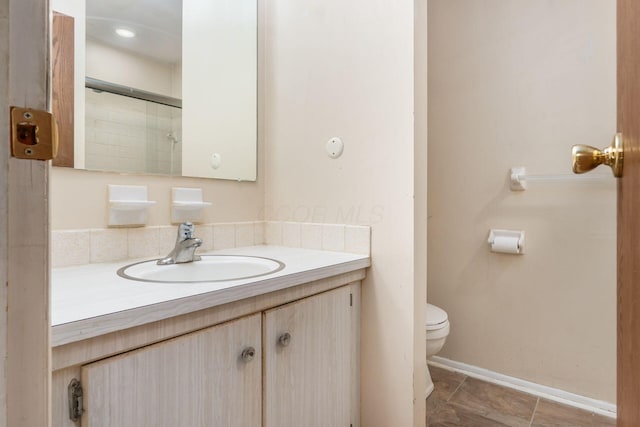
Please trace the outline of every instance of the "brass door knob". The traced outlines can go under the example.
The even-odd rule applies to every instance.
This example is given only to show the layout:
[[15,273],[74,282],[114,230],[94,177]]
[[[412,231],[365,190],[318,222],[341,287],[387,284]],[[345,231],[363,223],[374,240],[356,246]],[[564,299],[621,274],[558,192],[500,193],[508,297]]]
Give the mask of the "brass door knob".
[[588,172],[602,164],[610,166],[614,176],[618,178],[622,176],[623,170],[623,139],[621,133],[617,133],[614,137],[612,144],[608,147],[601,150],[591,146],[585,145],[574,145],[572,149],[572,156],[573,172],[577,174]]

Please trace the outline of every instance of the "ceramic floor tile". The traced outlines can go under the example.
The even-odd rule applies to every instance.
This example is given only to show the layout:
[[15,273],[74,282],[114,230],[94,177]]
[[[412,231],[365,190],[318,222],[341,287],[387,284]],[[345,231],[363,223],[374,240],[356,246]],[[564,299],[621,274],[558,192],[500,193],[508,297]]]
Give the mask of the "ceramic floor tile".
[[516,427],[528,427],[535,409],[538,397],[472,378],[466,378],[448,402],[461,406],[496,422]]
[[429,368],[434,384],[434,390],[426,402],[427,412],[427,427],[441,426],[446,427],[483,427],[488,426],[531,427],[615,427],[616,423],[614,419],[532,396],[515,390],[467,377],[462,374],[430,366]]
[[427,405],[427,427],[511,427],[512,425],[502,423],[493,419],[480,414],[461,406],[439,401],[441,402],[430,405]]
[[540,399],[533,418],[532,426],[537,427],[597,427],[615,427],[616,423],[615,419],[610,418],[595,414],[587,411],[546,400]]
[[427,400],[436,400],[447,401],[453,394],[463,381],[465,380],[466,376],[457,372],[439,368],[432,366],[428,367],[434,386],[434,390]]

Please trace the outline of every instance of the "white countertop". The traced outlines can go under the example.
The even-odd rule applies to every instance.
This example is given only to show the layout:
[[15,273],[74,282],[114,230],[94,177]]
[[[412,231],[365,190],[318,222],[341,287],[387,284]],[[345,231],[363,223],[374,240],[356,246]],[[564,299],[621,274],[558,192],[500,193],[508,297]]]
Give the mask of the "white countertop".
[[52,345],[56,346],[155,321],[247,298],[360,269],[370,266],[370,258],[366,255],[273,246],[253,246],[210,252],[206,254],[250,255],[276,259],[286,264],[283,270],[255,278],[218,282],[196,283],[158,283],[135,281],[117,276],[116,272],[120,267],[142,260],[134,260],[52,269]]

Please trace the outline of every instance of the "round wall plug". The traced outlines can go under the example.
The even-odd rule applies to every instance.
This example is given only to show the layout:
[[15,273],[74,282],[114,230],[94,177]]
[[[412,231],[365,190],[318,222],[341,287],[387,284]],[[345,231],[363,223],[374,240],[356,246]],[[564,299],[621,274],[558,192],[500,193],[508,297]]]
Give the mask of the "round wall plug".
[[333,137],[329,139],[326,145],[326,149],[327,153],[330,158],[335,159],[339,158],[342,154],[344,150],[344,144],[339,137]]
[[222,161],[221,156],[219,153],[213,153],[211,157],[211,166],[212,168],[217,170],[221,165]]

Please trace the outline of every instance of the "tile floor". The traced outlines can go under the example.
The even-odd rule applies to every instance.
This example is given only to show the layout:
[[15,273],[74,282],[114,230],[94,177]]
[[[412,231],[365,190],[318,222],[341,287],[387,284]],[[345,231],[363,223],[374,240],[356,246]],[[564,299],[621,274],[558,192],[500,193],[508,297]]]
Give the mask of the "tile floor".
[[581,427],[615,427],[615,420],[572,407],[567,406],[515,390],[489,383],[454,372],[431,366],[429,368],[435,388],[431,395],[427,400],[427,427],[454,427],[458,426],[471,427]]

